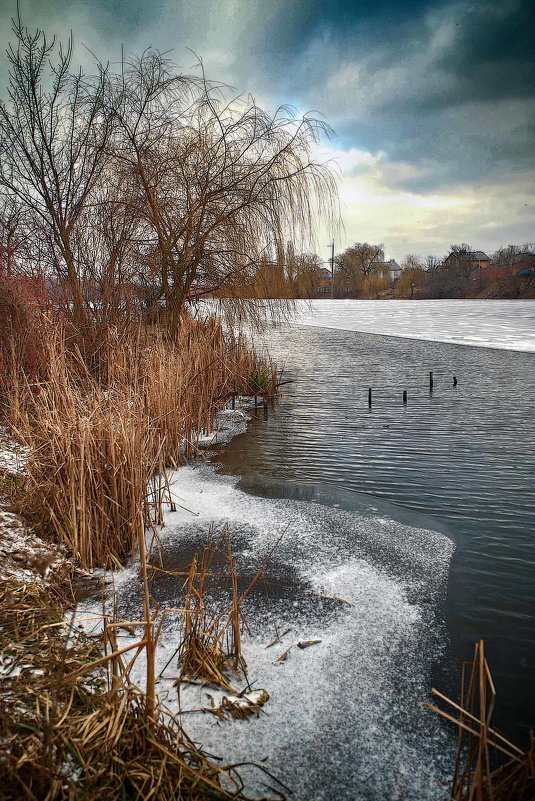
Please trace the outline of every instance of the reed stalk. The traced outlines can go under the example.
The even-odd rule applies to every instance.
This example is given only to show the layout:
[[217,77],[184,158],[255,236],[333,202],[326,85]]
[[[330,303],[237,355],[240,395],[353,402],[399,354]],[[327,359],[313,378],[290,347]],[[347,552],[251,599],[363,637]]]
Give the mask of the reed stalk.
[[[108,682],[97,643],[63,621],[63,608],[49,587],[7,580],[0,589],[0,662],[3,667],[3,703],[0,718],[0,742],[9,746],[0,750],[1,771],[0,800],[7,801],[79,801],[98,797],[111,801],[160,799],[164,801],[220,801],[244,798],[242,781],[233,769],[220,767],[189,740],[178,722],[169,715],[164,716],[157,706],[147,710],[147,696],[128,682],[118,650],[104,658],[114,663],[112,680]],[[112,624],[107,636],[111,646],[117,645]]]
[[458,744],[450,797],[451,801],[531,801],[535,796],[535,736],[531,733],[529,746],[524,750],[493,728],[492,721],[496,700],[496,692],[490,669],[486,658],[484,642],[476,643],[473,661],[463,664],[459,705],[434,688],[432,693],[445,705],[445,709],[429,703],[426,707],[458,726]]
[[[185,318],[176,339],[170,340],[157,330],[139,326],[120,335],[113,329],[88,359],[59,326],[48,344],[49,365],[45,376],[37,380],[18,374],[8,398],[8,418],[19,439],[31,449],[24,513],[39,530],[48,530],[68,546],[82,567],[116,566],[136,550],[149,519],[162,523],[161,499],[166,486],[161,476],[167,466],[196,455],[200,433],[212,430],[216,412],[234,394],[250,394],[250,375],[268,375],[266,391],[275,394],[276,375],[271,367],[263,365],[243,339],[225,332],[219,320],[201,322]],[[150,493],[151,481],[158,491]]]

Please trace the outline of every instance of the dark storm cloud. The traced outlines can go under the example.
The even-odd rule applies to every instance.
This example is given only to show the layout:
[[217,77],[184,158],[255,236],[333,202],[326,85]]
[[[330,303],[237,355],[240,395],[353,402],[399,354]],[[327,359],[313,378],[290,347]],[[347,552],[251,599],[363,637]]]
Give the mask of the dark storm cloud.
[[[427,50],[437,24],[451,22],[454,34],[448,46],[435,60],[433,68],[436,73],[444,73],[455,79],[455,92],[442,92],[433,81],[433,71],[427,75],[429,91],[423,93],[421,105],[434,109],[465,100],[489,99],[533,96],[535,83],[535,52],[533,42],[535,26],[535,4],[530,0],[491,0],[467,3],[428,2],[394,2],[387,0],[375,2],[343,2],[339,0],[302,0],[291,5],[293,13],[280,15],[280,6],[272,5],[276,13],[267,16],[262,30],[250,32],[255,41],[254,55],[270,63],[275,72],[282,61],[293,63],[295,71],[285,77],[289,87],[299,72],[299,63],[313,39],[324,37],[327,44],[322,56],[321,51],[315,66],[318,72],[326,72],[342,58],[365,56],[372,70],[384,69],[413,53]],[[435,24],[428,18],[435,12]]]
[[462,96],[464,100],[476,99],[495,100],[504,98],[533,97],[535,89],[535,58],[534,43],[535,21],[535,4],[530,0],[512,5],[507,14],[507,3],[502,6],[505,13],[493,13],[493,4],[489,3],[462,11],[456,17],[456,35],[452,46],[437,63],[437,68],[443,68],[455,75],[463,92]]
[[345,145],[386,151],[388,157],[418,164],[427,160],[433,167],[426,176],[407,179],[407,186],[416,189],[465,181],[483,181],[500,170],[520,170],[534,167],[535,81],[535,50],[533,43],[535,8],[532,2],[503,2],[395,4],[352,5],[353,15],[333,3],[321,12],[312,37],[302,41],[290,68],[279,75],[280,84],[299,104],[323,108]]
[[[494,175],[533,167],[533,131],[535,123],[535,50],[533,43],[535,16],[533,0],[433,0],[379,0],[375,2],[326,0],[20,0],[25,19],[65,35],[73,28],[76,40],[90,46],[102,59],[117,59],[122,42],[130,52],[152,44],[162,50],[172,49],[174,60],[186,67],[195,60],[185,48],[190,47],[204,58],[209,74],[255,94],[270,107],[289,102],[303,110],[318,109],[340,134],[339,146],[385,153],[382,159],[425,168],[397,172],[399,184],[418,190],[463,182],[478,183]],[[0,0],[0,46],[7,42],[9,23],[16,2]]]

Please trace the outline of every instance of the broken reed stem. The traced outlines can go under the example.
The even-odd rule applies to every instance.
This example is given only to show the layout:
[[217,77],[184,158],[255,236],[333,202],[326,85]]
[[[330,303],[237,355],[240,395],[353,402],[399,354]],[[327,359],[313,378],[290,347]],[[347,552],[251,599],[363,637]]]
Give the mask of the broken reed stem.
[[[150,599],[148,581],[147,564],[145,546],[145,537],[144,530],[139,539],[138,544],[143,584],[143,613],[145,625],[146,677],[145,704],[145,714],[150,720],[154,717],[156,693],[155,688],[155,646],[153,634],[153,622],[151,618]],[[141,519],[141,526],[143,523],[143,519]],[[142,516],[142,509],[139,514]]]
[[[535,739],[532,734],[529,749],[523,750],[492,728],[492,720],[496,699],[496,691],[485,653],[484,641],[480,641],[476,646],[472,663],[463,663],[460,703],[455,703],[433,688],[432,693],[458,713],[458,717],[431,704],[427,704],[428,708],[458,726],[459,733],[456,758],[450,798],[454,801],[531,801],[535,796]],[[500,757],[502,762],[504,756],[508,761],[500,765]],[[468,679],[466,669],[469,665],[470,673]]]
[[232,553],[231,547],[230,536],[227,537],[227,555],[230,573],[232,601],[231,626],[232,630],[232,648],[234,652],[234,670],[238,669],[241,657],[240,606],[240,602],[238,594],[237,578],[235,564]]

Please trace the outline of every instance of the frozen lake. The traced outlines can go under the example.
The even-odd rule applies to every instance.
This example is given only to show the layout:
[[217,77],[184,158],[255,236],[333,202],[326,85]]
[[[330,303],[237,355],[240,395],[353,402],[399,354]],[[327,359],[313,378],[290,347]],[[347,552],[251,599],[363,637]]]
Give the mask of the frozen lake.
[[299,324],[433,341],[524,351],[535,352],[535,300],[440,300],[418,301],[315,300],[298,304]]

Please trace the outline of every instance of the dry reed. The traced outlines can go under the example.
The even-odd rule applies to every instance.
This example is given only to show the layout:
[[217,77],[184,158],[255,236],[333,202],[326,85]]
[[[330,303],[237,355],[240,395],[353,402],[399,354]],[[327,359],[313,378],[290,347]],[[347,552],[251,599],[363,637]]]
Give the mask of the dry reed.
[[[186,593],[181,621],[180,643],[178,649],[178,660],[181,667],[179,681],[183,679],[201,680],[233,693],[237,692],[231,685],[230,673],[246,675],[246,664],[241,651],[242,599],[238,594],[236,570],[231,548],[229,532],[225,527],[218,541],[214,540],[212,531],[200,557],[196,555],[192,561],[186,583]],[[212,597],[218,595],[218,605],[210,601],[210,583]]]
[[526,749],[520,748],[492,727],[492,720],[496,699],[496,693],[491,673],[485,655],[484,641],[480,641],[475,647],[474,661],[463,663],[460,703],[456,703],[433,688],[433,692],[447,707],[446,711],[428,703],[428,708],[455,724],[458,728],[458,744],[454,775],[451,790],[451,801],[532,801],[535,797],[535,736],[531,733],[530,746]]
[[[276,376],[272,368],[263,364],[242,338],[225,333],[219,321],[201,322],[185,319],[177,339],[169,341],[159,331],[140,327],[121,336],[112,330],[89,355],[69,342],[59,327],[48,343],[49,367],[39,380],[20,373],[6,377],[8,419],[14,431],[31,452],[23,498],[18,500],[30,522],[66,543],[81,566],[115,566],[138,548],[143,585],[142,638],[125,648],[118,647],[117,628],[125,625],[116,612],[103,622],[104,651],[70,627],[67,638],[60,604],[48,588],[7,582],[0,594],[0,610],[10,621],[0,629],[0,666],[7,669],[0,727],[0,766],[7,779],[0,787],[0,799],[74,800],[99,796],[112,799],[203,799],[244,798],[241,781],[233,769],[223,770],[208,759],[189,740],[175,720],[160,710],[155,689],[155,652],[162,621],[151,607],[145,547],[146,527],[161,521],[164,494],[169,493],[164,468],[196,453],[198,437],[212,428],[215,414],[228,398],[254,393],[276,394]],[[240,637],[241,601],[229,543],[226,547],[232,599],[225,615],[209,616],[203,588],[210,558],[207,550],[199,574],[194,564],[190,573],[188,632],[181,653],[185,673],[206,675],[208,660],[213,658],[215,667],[210,677],[226,689],[232,689],[225,672],[243,667]],[[131,685],[130,668],[143,650],[148,668],[143,691]]]
[[41,530],[49,528],[58,539],[66,543],[82,566],[115,566],[133,551],[152,512],[159,521],[160,498],[149,493],[149,484],[169,465],[196,454],[199,436],[212,429],[215,414],[230,396],[251,394],[250,381],[252,375],[266,375],[264,393],[275,393],[276,376],[271,366],[265,366],[241,337],[225,333],[219,320],[197,321],[184,319],[178,339],[170,341],[159,331],[140,327],[122,336],[111,330],[91,360],[91,370],[76,348],[70,348],[63,332],[59,329],[49,342],[49,368],[46,378],[38,382],[19,381],[10,395],[9,420],[19,439],[31,449],[24,514]]
[[0,633],[0,664],[3,675],[2,709],[0,716],[0,796],[2,800],[76,801],[99,797],[115,801],[155,799],[200,801],[244,798],[240,779],[232,769],[223,769],[209,759],[190,741],[176,721],[156,710],[147,716],[145,695],[117,677],[110,682],[101,666],[95,666],[100,651],[96,643],[70,626],[66,637],[61,607],[51,599],[48,589],[9,580],[0,590],[0,610],[3,623]]

